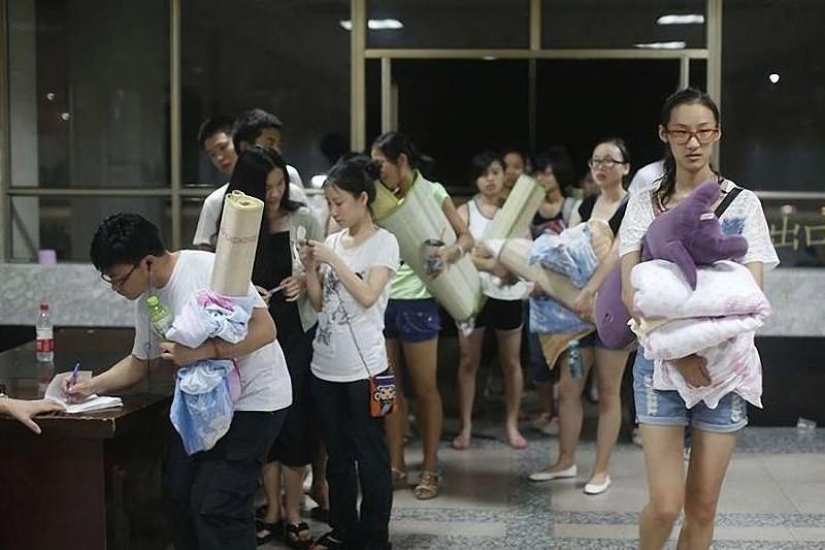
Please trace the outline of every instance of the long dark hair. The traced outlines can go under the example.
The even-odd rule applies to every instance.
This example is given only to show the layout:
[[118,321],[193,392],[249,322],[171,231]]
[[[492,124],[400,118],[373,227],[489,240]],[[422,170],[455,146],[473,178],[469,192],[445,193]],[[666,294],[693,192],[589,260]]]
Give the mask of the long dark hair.
[[[268,208],[266,201],[266,180],[270,172],[276,168],[282,170],[285,188],[278,207],[292,213],[297,210],[304,204],[293,201],[289,198],[290,181],[285,161],[281,155],[273,149],[259,146],[253,146],[240,154],[233,170],[226,193],[229,194],[237,190],[264,202],[264,214],[261,221],[261,231],[259,239],[259,245],[268,233],[269,224],[266,213]],[[216,235],[222,220],[223,206],[221,207],[216,226]]]
[[371,147],[378,150],[390,161],[395,164],[402,153],[404,154],[411,169],[416,170],[427,171],[432,168],[434,160],[430,157],[421,153],[409,138],[404,135],[397,132],[391,131],[383,134],[376,138]]
[[[665,129],[670,121],[671,113],[677,106],[687,104],[700,104],[711,111],[718,127],[720,123],[720,111],[711,97],[706,93],[693,88],[688,88],[677,91],[668,97],[663,105],[660,117],[660,125]],[[657,192],[663,205],[667,203],[668,199],[674,194],[676,182],[676,164],[669,143],[665,143],[664,151],[663,172]],[[711,166],[710,167],[720,183],[724,180],[723,176]]]

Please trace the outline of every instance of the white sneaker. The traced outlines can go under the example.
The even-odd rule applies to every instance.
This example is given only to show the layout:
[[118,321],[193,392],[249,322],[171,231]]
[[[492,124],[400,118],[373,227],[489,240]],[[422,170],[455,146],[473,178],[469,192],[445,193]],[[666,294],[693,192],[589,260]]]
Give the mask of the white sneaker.
[[550,471],[547,469],[536,472],[529,475],[529,480],[536,482],[542,482],[557,479],[564,479],[575,478],[577,475],[577,465],[574,465],[564,470]]
[[609,476],[606,476],[605,481],[599,484],[591,483],[587,483],[584,488],[584,493],[588,495],[597,495],[605,492],[609,488],[611,484],[611,480]]

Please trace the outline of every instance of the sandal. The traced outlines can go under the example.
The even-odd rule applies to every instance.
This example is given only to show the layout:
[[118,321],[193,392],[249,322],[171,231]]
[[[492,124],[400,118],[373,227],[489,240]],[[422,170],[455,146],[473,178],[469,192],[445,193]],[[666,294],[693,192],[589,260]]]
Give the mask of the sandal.
[[434,498],[438,495],[440,483],[440,477],[437,473],[429,471],[423,471],[420,476],[418,485],[414,489],[414,495],[419,500],[428,500]]
[[319,538],[311,548],[313,550],[344,550],[345,546],[343,542],[334,538],[334,531],[330,531]]
[[[313,541],[308,524],[304,522],[301,522],[296,524],[290,523],[285,524],[284,538],[283,541],[288,547],[303,550],[307,550],[312,547]],[[310,534],[310,538],[301,538],[302,533]]]
[[395,468],[391,468],[392,484],[393,490],[406,489],[409,485],[407,479],[407,473]]
[[[275,523],[267,523],[257,519],[256,524],[256,537],[257,545],[260,546],[268,543],[274,540],[279,540],[284,531],[284,521],[282,520]],[[266,531],[267,533],[261,536],[261,531]]]

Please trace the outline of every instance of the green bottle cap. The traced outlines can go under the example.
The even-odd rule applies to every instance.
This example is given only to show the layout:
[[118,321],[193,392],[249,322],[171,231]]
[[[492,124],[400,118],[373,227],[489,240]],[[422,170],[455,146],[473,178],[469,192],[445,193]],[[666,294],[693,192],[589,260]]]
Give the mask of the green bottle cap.
[[157,307],[159,304],[159,300],[157,296],[149,296],[146,300],[147,305],[151,307]]

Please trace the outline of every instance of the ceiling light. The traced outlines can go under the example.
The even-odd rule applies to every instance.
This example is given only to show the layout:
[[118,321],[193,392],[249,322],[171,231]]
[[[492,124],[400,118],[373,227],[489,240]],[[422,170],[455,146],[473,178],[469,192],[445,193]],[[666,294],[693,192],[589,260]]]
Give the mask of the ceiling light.
[[489,61],[497,60],[497,58],[496,56],[486,55],[482,57],[482,60]]
[[674,25],[697,24],[704,24],[705,20],[704,16],[700,14],[687,14],[681,15],[673,14],[669,14],[658,17],[657,22],[658,25]]
[[[397,30],[403,28],[404,26],[398,19],[371,19],[367,21],[369,30]],[[348,31],[352,30],[352,24],[351,20],[342,20],[338,22],[342,28]]]
[[769,81],[773,84],[777,84],[781,78],[779,74],[777,73],[771,73],[768,77]]
[[672,41],[668,42],[639,43],[636,43],[633,47],[644,49],[660,49],[669,50],[684,49],[686,46],[686,42],[682,41]]

